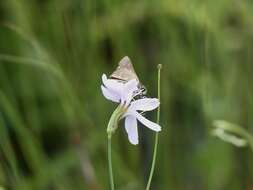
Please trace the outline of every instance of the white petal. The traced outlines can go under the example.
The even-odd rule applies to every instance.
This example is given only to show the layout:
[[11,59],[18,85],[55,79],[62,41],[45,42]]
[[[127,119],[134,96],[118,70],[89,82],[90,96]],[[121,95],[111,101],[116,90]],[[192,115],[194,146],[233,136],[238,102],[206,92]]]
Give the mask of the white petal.
[[[131,80],[126,83],[119,82],[118,80],[114,79],[107,79],[106,75],[104,73],[102,76],[102,81],[105,87],[109,91],[114,95],[115,93],[120,99],[121,103],[124,103],[126,107],[127,106],[128,106],[132,99],[135,91],[138,90],[138,83],[135,79]],[[103,92],[105,96],[109,99],[112,100],[112,96],[107,93],[105,93]],[[114,98],[113,98],[114,101],[116,99]],[[101,90],[103,91],[103,89]]]
[[156,109],[159,105],[160,103],[158,99],[156,98],[142,98],[144,99],[139,99],[132,102],[129,108],[129,109],[133,110],[148,111]]
[[107,79],[106,75],[104,73],[102,76],[102,81],[106,88],[111,90],[119,94],[120,93],[122,92],[124,85],[124,84],[118,81],[119,80],[111,79]]
[[131,115],[130,115],[125,118],[125,128],[128,135],[128,138],[131,144],[136,145],[137,145],[139,141],[138,138],[138,134],[137,121],[135,117]]
[[138,82],[134,79],[129,81],[125,84],[124,83],[124,88],[122,92],[122,101],[125,101],[126,105],[130,105],[129,104],[133,97],[134,92],[137,90],[138,90]]
[[139,121],[144,125],[150,129],[159,132],[157,131],[161,131],[161,128],[159,124],[158,126],[158,124],[151,121],[147,119],[137,112],[134,112],[134,114]]
[[113,101],[114,102],[120,102],[120,98],[117,94],[112,92],[106,88],[102,85],[101,84],[101,89],[104,96],[106,98],[109,100]]
[[104,84],[107,80],[107,78],[106,74],[103,74],[102,77],[102,81]]
[[138,81],[134,79],[133,79],[129,81],[125,84],[124,90],[127,92],[133,92],[138,89]]

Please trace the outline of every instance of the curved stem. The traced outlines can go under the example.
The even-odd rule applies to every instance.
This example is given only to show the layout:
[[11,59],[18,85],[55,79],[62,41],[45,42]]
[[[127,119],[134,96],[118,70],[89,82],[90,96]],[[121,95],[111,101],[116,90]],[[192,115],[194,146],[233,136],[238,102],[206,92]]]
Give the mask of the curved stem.
[[110,189],[113,190],[114,190],[114,181],[113,174],[112,163],[112,159],[111,154],[112,156],[111,147],[111,135],[108,135],[108,161],[109,171],[110,185]]
[[[157,152],[158,143],[159,139],[159,132],[156,132],[155,139],[154,149],[153,154],[152,163],[150,172],[147,185],[146,188],[146,190],[149,190],[151,185],[151,182],[152,180],[155,167]],[[160,71],[162,67],[160,63],[157,68],[158,68],[158,96],[159,102],[161,98],[159,97],[161,96],[160,91]],[[159,105],[157,112],[157,124],[159,124],[160,120],[160,107]]]
[[246,140],[247,140],[249,146],[252,151],[253,151],[253,135],[250,134],[247,130],[240,126],[236,124],[228,122],[224,120],[215,120],[213,124],[215,127],[223,130],[227,132],[233,133],[240,136]]

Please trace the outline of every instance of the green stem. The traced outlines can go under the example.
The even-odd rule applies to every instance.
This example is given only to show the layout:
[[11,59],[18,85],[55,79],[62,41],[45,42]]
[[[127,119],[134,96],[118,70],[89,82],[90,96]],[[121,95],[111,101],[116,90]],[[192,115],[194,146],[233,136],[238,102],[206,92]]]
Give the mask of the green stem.
[[113,190],[114,190],[114,181],[113,174],[112,163],[112,159],[111,154],[112,156],[111,145],[111,135],[108,135],[108,163],[109,169],[110,185],[110,189]]
[[109,171],[110,185],[110,189],[113,190],[115,189],[114,186],[113,170],[112,167],[112,149],[111,151],[112,143],[111,141],[112,137],[113,133],[114,133],[118,126],[118,122],[120,119],[123,113],[125,108],[121,105],[119,105],[112,114],[107,127],[108,141],[108,161]]
[[[156,132],[155,139],[154,149],[153,154],[152,163],[150,172],[148,182],[146,188],[146,190],[149,190],[151,185],[151,182],[152,180],[155,167],[156,160],[157,154],[157,150],[159,138],[159,132]],[[158,96],[159,102],[161,98],[160,89],[160,73],[162,66],[160,63],[157,68],[158,68]],[[160,107],[159,105],[157,112],[157,124],[159,124],[160,120]]]

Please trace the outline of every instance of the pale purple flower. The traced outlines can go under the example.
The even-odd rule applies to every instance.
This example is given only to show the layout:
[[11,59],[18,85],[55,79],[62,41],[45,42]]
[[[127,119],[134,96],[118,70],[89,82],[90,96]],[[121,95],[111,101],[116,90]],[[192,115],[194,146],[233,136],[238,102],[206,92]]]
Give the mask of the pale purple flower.
[[103,84],[101,87],[103,95],[109,100],[119,103],[123,107],[122,112],[119,119],[125,118],[125,128],[128,135],[128,138],[131,144],[137,145],[139,141],[138,139],[138,135],[137,120],[150,129],[157,132],[161,130],[161,127],[157,124],[147,119],[141,115],[138,111],[144,112],[146,111],[150,111],[155,109],[159,106],[160,102],[157,98],[145,98],[134,100],[134,96],[138,95],[140,92],[138,88],[138,82],[134,79],[129,81],[125,83],[120,82],[114,79],[108,79],[104,73],[102,77]]

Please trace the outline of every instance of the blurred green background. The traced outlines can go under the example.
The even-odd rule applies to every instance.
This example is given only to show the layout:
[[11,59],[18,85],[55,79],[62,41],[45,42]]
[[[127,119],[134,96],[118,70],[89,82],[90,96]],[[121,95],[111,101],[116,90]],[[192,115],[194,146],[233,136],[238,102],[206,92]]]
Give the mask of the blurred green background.
[[[253,133],[253,2],[249,0],[124,0],[0,0],[0,189],[9,190],[100,190],[109,189],[108,173],[107,169],[106,126],[112,112],[116,105],[108,101],[102,96],[100,88],[102,73],[110,74],[117,66],[119,60],[126,55],[130,57],[142,83],[148,88],[148,96],[157,97],[157,64],[163,64],[162,75],[161,123],[163,128],[160,137],[157,162],[152,190],[253,190],[253,155],[247,147],[238,149],[211,136],[210,131],[213,119],[223,119],[240,124]],[[113,137],[113,161],[117,190],[144,190],[151,162],[154,138],[153,132],[139,125],[140,143],[137,147],[129,144],[123,125]],[[150,120],[155,120],[155,113],[145,114]]]

